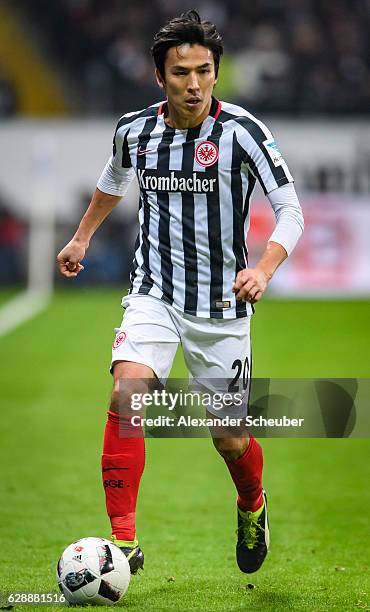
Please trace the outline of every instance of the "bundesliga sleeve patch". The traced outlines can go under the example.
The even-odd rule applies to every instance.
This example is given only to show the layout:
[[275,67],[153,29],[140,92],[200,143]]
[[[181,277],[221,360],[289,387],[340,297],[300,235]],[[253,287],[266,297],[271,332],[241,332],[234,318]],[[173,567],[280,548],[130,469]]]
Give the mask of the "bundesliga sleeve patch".
[[217,162],[219,155],[219,151],[217,146],[213,142],[209,141],[203,141],[196,146],[195,153],[195,158],[198,163],[203,166],[208,167],[212,165]]
[[276,142],[274,138],[271,138],[264,141],[263,144],[273,163],[275,167],[281,166],[284,160],[282,155],[277,146]]

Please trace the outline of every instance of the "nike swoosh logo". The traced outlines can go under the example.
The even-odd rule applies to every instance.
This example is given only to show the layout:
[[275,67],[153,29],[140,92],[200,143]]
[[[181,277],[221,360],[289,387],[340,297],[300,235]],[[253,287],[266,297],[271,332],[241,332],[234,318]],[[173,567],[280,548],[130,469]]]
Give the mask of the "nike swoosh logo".
[[121,468],[115,467],[111,467],[109,468],[103,468],[102,472],[103,471],[104,472],[112,470],[128,470],[128,468],[127,467]]
[[153,152],[156,150],[154,149],[144,149],[138,148],[137,153],[139,155],[143,155],[147,153]]

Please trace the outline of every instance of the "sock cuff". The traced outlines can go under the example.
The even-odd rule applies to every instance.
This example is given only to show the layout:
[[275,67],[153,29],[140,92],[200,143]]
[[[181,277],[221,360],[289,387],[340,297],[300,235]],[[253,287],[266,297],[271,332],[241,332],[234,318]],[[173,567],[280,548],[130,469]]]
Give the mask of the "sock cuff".
[[254,511],[248,511],[250,510],[243,511],[240,507],[238,502],[238,511],[243,518],[248,518],[252,515],[253,519],[258,519],[264,509],[265,503],[262,495],[261,494],[262,501],[260,506]]
[[121,540],[116,538],[115,534],[112,534],[111,539],[114,544],[119,547],[130,548],[134,549],[134,548],[138,547],[139,543],[136,537],[136,535],[134,540]]
[[124,422],[130,421],[131,417],[130,415],[122,415],[119,413],[110,410],[107,411],[108,419],[109,420],[115,423]]
[[118,424],[119,424],[119,414],[110,410],[107,411],[108,421],[110,421],[111,423]]

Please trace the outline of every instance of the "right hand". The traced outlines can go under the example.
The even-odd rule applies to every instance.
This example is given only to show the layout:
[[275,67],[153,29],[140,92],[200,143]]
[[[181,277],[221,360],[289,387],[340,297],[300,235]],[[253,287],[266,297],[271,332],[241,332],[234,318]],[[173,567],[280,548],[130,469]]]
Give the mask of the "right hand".
[[84,258],[87,247],[78,242],[71,240],[60,252],[57,257],[57,261],[60,273],[68,278],[75,277],[85,268],[80,262]]

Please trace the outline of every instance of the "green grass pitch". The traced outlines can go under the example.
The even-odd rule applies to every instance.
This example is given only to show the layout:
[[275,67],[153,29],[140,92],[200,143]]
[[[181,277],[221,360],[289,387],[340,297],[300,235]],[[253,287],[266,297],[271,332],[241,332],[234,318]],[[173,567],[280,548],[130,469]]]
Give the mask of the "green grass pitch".
[[[249,577],[240,573],[234,561],[235,529],[235,492],[225,466],[208,439],[147,440],[147,462],[138,503],[138,535],[146,557],[144,573],[132,579],[128,593],[119,606],[129,611],[164,611],[303,610],[312,611],[369,609],[369,440],[356,439],[330,440],[278,439],[262,440],[265,459],[265,486],[269,494],[272,549],[261,571]],[[95,291],[80,289],[70,292],[59,291],[46,311],[0,340],[2,409],[1,432],[2,501],[0,508],[1,558],[1,591],[56,592],[55,564],[63,548],[75,539],[89,535],[110,536],[100,478],[100,451],[111,382],[107,369],[114,326],[120,323],[119,293],[113,290]],[[266,298],[258,307],[253,323],[254,374],[261,376],[370,377],[370,302],[280,301]],[[177,376],[184,375],[181,354],[173,367]],[[255,589],[245,588],[251,582]]]

